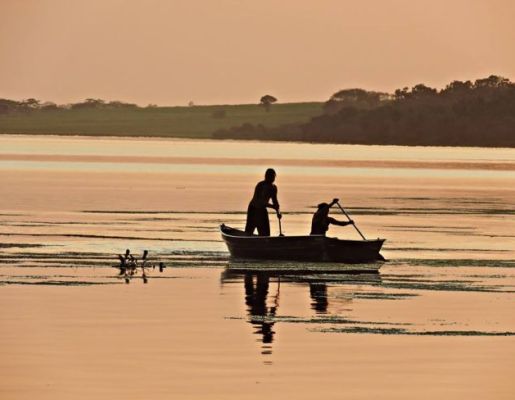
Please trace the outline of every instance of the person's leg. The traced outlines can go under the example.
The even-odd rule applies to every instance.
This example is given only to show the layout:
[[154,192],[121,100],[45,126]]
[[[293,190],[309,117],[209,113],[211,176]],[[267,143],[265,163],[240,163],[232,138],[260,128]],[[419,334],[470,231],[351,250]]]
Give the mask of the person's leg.
[[247,217],[245,229],[245,233],[248,235],[252,235],[254,231],[257,226],[256,221],[256,212],[255,208],[250,205],[249,205],[247,213]]
[[263,236],[270,236],[270,227],[269,216],[267,211],[265,208],[264,217],[264,232]]
[[258,231],[259,236],[270,236],[270,226],[268,214],[267,210],[266,209],[259,210],[257,227]]

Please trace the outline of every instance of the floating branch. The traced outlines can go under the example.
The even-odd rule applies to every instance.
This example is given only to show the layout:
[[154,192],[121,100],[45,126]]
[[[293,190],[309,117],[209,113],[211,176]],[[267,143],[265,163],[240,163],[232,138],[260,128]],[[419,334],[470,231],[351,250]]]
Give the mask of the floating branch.
[[[118,266],[114,266],[120,270],[119,276],[123,277],[126,283],[130,283],[131,279],[141,274],[144,284],[148,283],[148,273],[150,269],[154,270],[156,267],[156,265],[150,263],[147,257],[148,255],[148,250],[144,250],[142,257],[139,259],[135,257],[131,254],[130,249],[127,249],[124,255],[120,254],[118,256],[120,263]],[[159,272],[163,272],[165,267],[164,263],[160,262],[157,266],[159,268]]]

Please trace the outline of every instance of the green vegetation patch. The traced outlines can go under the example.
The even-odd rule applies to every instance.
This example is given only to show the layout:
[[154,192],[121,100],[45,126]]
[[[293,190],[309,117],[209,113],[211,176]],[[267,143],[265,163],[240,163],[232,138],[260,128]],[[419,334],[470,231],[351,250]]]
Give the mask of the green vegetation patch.
[[260,105],[189,106],[185,107],[112,107],[60,108],[45,109],[41,108],[7,111],[0,114],[0,133],[9,134],[48,134],[102,136],[140,136],[198,138],[210,138],[215,131],[245,124],[260,125],[269,128],[277,127],[286,124],[307,122],[311,117],[322,113],[322,103],[297,103],[275,104],[267,111]]

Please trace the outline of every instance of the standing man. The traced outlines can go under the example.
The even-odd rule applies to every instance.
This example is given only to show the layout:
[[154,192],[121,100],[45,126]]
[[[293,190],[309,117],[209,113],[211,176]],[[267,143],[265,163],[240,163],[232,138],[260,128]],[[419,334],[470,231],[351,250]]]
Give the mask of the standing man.
[[255,188],[254,195],[248,207],[245,231],[247,235],[252,235],[256,227],[259,236],[270,236],[270,226],[267,207],[275,210],[279,219],[282,217],[280,213],[280,207],[277,198],[277,188],[274,183],[276,176],[276,172],[270,168],[266,170],[265,179],[257,184]]

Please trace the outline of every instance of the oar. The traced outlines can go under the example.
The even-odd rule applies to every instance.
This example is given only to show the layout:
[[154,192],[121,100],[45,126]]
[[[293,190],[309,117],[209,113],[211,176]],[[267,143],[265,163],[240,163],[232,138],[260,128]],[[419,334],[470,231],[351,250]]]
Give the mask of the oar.
[[277,213],[277,216],[279,224],[279,232],[280,230],[279,236],[284,236],[284,234],[282,232],[282,228],[281,223],[282,213],[281,215],[278,211]]
[[[336,202],[336,203],[345,216],[347,217],[350,222],[351,220],[351,219],[349,215],[343,208],[339,203],[340,202]],[[362,233],[354,223],[353,225],[354,227],[359,234],[363,239],[364,240],[366,240],[365,236]]]

